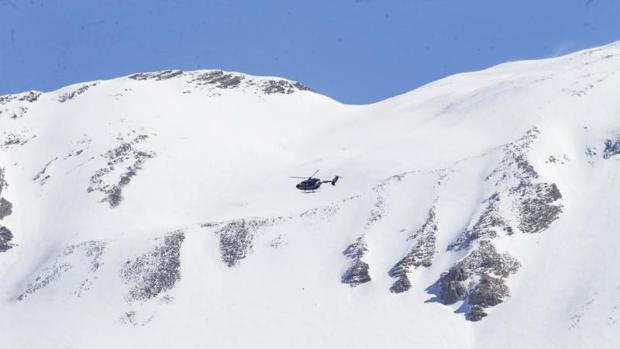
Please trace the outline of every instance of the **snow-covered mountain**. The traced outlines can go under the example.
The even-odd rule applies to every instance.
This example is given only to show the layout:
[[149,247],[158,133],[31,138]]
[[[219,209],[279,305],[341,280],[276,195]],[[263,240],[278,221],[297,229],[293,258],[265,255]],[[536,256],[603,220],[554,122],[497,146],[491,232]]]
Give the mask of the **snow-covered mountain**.
[[[620,348],[620,270],[617,266],[620,241],[620,43],[552,59],[509,63],[483,71],[449,77],[400,96],[370,105],[344,105],[289,80],[216,71],[142,73],[116,79],[72,85],[50,93],[30,92],[0,97],[0,346],[4,348],[456,348]],[[318,168],[322,177],[342,176],[336,186],[324,185],[318,192],[306,194],[296,190],[294,176],[308,176]]]

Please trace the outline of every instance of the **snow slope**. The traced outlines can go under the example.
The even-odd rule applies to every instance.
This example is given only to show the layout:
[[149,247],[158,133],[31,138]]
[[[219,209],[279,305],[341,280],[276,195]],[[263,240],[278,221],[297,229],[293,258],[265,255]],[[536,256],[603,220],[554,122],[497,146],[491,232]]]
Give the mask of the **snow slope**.
[[[4,348],[268,348],[394,348],[398,347],[481,348],[613,348],[620,347],[620,272],[617,268],[620,152],[620,43],[546,60],[508,63],[484,71],[456,75],[373,105],[343,105],[289,80],[215,71],[141,73],[112,80],[72,85],[50,93],[30,92],[0,97],[0,344]],[[287,176],[306,176],[318,169],[323,177],[343,176],[336,186],[324,185],[317,193],[303,194]]]

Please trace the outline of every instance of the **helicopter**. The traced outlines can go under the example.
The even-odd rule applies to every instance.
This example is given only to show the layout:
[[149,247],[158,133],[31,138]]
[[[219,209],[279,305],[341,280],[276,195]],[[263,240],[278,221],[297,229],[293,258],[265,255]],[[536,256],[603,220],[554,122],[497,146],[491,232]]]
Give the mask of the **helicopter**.
[[316,170],[311,176],[307,177],[290,177],[288,178],[305,179],[296,185],[296,188],[302,191],[307,192],[313,192],[319,188],[320,188],[321,184],[330,183],[335,186],[337,181],[339,180],[340,176],[336,176],[329,180],[323,180],[319,178],[314,177],[320,170]]

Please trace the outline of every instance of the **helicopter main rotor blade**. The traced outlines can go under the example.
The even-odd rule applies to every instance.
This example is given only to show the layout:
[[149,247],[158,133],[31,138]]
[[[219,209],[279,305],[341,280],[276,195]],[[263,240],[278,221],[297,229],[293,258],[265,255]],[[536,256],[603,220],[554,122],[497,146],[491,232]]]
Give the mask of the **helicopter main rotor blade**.
[[287,177],[289,178],[300,179],[306,179],[307,177],[292,176]]
[[311,178],[315,176],[320,170],[321,169],[317,169],[310,177],[307,178]]

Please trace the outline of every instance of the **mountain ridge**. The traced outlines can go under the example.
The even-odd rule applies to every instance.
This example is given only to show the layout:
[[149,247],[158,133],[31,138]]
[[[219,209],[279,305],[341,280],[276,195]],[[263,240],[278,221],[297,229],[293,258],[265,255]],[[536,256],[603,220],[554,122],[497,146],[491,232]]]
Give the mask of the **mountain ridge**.
[[[7,329],[6,341],[13,347],[182,346],[322,346],[394,347],[406,345],[461,347],[611,347],[620,343],[616,337],[620,305],[618,274],[614,267],[616,218],[620,145],[620,106],[614,97],[620,82],[620,48],[615,44],[548,60],[511,63],[482,72],[456,75],[375,104],[344,105],[290,80],[216,71],[138,73],[116,79],[76,84],[46,94],[34,91],[0,97],[0,278],[0,327]],[[342,180],[313,194],[299,193],[288,176],[310,174],[319,167],[324,175],[342,175]]]

